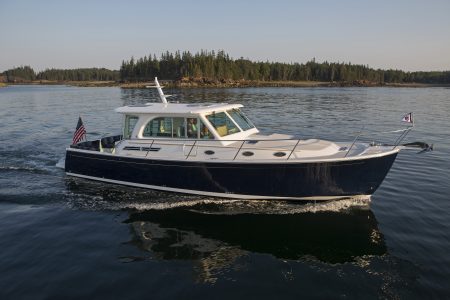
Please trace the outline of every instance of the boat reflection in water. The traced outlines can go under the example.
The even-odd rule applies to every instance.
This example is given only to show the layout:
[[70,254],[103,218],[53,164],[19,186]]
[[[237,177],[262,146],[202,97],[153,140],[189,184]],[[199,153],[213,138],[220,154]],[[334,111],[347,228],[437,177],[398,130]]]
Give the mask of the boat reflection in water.
[[170,260],[187,261],[192,264],[199,282],[215,282],[222,273],[243,268],[244,261],[255,254],[270,255],[282,260],[302,261],[330,265],[346,263],[363,264],[367,257],[382,256],[388,252],[375,217],[369,207],[369,199],[359,199],[355,198],[335,201],[302,204],[282,201],[251,201],[196,197],[109,185],[78,179],[68,179],[67,184],[68,192],[66,196],[67,203],[77,209],[125,211],[126,215],[123,224],[130,227],[132,234],[130,244],[139,249],[140,253],[120,257],[121,261],[126,262],[146,260]]
[[129,223],[135,235],[133,243],[142,250],[150,252],[153,258],[167,260],[193,260],[199,281],[210,282],[215,280],[215,274],[231,268],[236,268],[238,259],[250,253],[269,254],[281,259],[298,260],[317,260],[330,264],[352,262],[360,257],[370,255],[383,255],[387,251],[382,236],[377,227],[377,221],[369,208],[352,208],[337,212],[324,211],[289,214],[254,214],[248,213],[238,214],[219,212],[204,207],[209,205],[200,204],[199,207],[153,210],[131,213],[125,223]]

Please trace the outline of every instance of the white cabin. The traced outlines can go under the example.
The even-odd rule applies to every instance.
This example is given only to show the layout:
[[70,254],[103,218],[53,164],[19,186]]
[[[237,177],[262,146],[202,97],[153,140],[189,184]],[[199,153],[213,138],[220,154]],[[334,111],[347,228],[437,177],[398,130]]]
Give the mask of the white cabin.
[[241,111],[242,104],[229,104],[225,103],[215,104],[191,104],[169,103],[147,103],[143,105],[133,105],[117,108],[116,112],[124,114],[123,133],[123,139],[142,140],[165,139],[172,140],[189,139],[193,140],[197,139],[201,139],[221,141],[221,145],[228,145],[230,141],[243,140],[247,138],[251,135],[260,132],[253,124]]

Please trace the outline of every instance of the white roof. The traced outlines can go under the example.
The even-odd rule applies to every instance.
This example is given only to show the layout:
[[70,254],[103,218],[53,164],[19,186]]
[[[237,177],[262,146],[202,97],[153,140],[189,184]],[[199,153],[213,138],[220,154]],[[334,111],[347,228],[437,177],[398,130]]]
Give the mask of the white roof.
[[116,112],[126,114],[197,114],[208,113],[216,111],[222,111],[243,107],[243,105],[239,104],[215,103],[192,103],[188,104],[184,103],[144,103],[146,104],[132,105],[120,107],[115,109]]

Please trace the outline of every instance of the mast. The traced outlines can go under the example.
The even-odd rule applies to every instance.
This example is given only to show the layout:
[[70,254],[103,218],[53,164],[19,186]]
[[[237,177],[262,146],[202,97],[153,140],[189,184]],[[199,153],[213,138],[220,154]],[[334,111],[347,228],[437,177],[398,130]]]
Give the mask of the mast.
[[146,88],[156,88],[158,92],[161,102],[165,104],[169,104],[168,103],[166,98],[172,96],[170,95],[165,95],[162,90],[163,86],[160,86],[160,85],[158,81],[156,76],[154,81],[155,83],[155,85],[150,86],[146,86]]
[[162,88],[159,83],[157,79],[157,77],[155,77],[155,86],[157,90],[162,103],[166,104],[168,103],[166,97],[163,92],[162,89]]

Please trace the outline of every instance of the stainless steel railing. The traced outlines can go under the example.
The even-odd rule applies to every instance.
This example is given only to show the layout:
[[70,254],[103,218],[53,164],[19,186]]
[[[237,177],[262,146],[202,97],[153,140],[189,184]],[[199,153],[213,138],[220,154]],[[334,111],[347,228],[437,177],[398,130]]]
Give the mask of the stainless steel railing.
[[[115,148],[125,141],[129,141],[131,145],[146,145],[146,147],[140,147],[141,151],[145,151],[141,148],[146,148],[146,157],[148,156],[155,142],[159,145],[182,145],[184,150],[185,147],[190,147],[185,159],[189,159],[194,151],[195,147],[215,147],[237,149],[233,157],[233,161],[237,158],[242,149],[251,150],[268,150],[280,152],[286,152],[286,160],[289,160],[298,148],[302,139],[298,138],[278,139],[250,139],[222,140],[200,139],[178,138],[155,138],[151,139],[122,139],[115,142]],[[407,135],[413,127],[398,130],[381,132],[363,132],[364,126],[361,130],[355,133],[356,135],[351,144],[346,151],[343,157],[347,157],[354,146],[361,137],[370,135],[379,134],[396,133],[400,132],[400,135],[391,146],[395,149]],[[280,147],[244,147],[244,145],[248,145],[255,144],[259,142],[284,142],[292,143],[289,145],[284,145]],[[231,142],[233,145],[224,145],[223,142]],[[82,149],[82,144],[87,142],[78,143]],[[101,142],[105,137],[97,141],[101,143]],[[240,142],[238,147],[236,142]]]
[[[263,139],[217,140],[188,139],[172,139],[168,140],[162,139],[127,139],[130,141],[130,145],[146,145],[150,144],[150,148],[154,145],[155,141],[159,145],[165,145],[174,146],[179,145],[185,147],[190,147],[185,159],[191,157],[195,147],[216,147],[233,149],[237,149],[233,157],[233,161],[237,158],[242,149],[249,150],[269,150],[279,152],[288,152],[286,160],[290,159],[292,155],[297,149],[302,139]],[[258,142],[279,142],[281,141],[289,142],[292,141],[292,145],[286,145],[283,147],[243,147],[247,143],[248,145],[255,144]],[[222,141],[230,142],[234,145],[222,145]],[[121,140],[115,145],[117,146],[125,140]],[[240,142],[239,146],[233,144],[237,142]],[[147,151],[147,157],[150,151]]]

